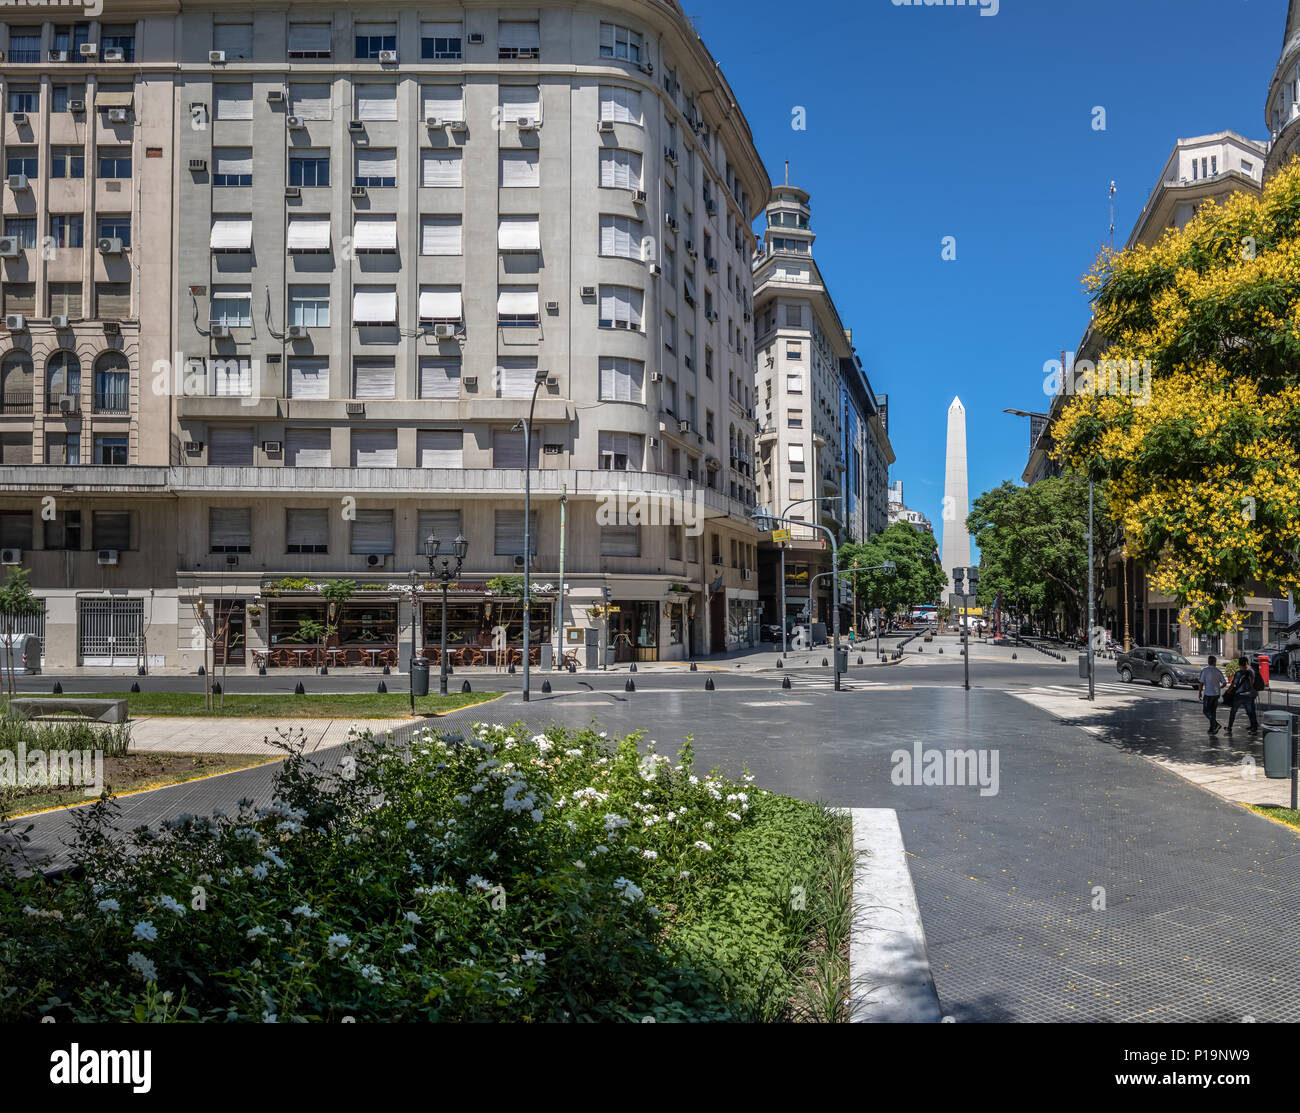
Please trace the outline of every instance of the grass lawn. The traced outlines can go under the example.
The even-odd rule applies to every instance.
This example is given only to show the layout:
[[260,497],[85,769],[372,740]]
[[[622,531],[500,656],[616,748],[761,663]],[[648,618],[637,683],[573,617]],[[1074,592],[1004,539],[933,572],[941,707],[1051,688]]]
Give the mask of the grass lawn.
[[[292,719],[321,718],[394,719],[409,716],[410,698],[408,693],[349,693],[296,695],[279,693],[257,694],[228,694],[214,699],[219,710],[207,710],[203,693],[145,692],[69,693],[63,698],[75,698],[81,694],[87,698],[126,699],[130,716],[212,716]],[[416,715],[435,715],[493,700],[501,694],[493,692],[473,692],[416,698]]]
[[[117,795],[167,786],[282,759],[275,757],[240,754],[145,752],[104,758],[104,787]],[[42,791],[37,787],[21,794],[7,795],[0,789],[0,810],[7,810],[11,817],[61,807],[69,807],[92,802],[93,798],[86,798],[84,787],[77,787]]]
[[1246,805],[1250,810],[1266,817],[1296,828],[1300,828],[1300,812],[1286,807],[1263,805]]

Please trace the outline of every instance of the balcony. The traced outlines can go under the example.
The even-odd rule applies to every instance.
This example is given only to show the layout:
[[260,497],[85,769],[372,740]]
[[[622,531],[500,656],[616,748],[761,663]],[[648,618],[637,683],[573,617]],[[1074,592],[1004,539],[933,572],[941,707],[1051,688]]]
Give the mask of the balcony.
[[0,394],[0,412],[6,415],[17,414],[33,414],[34,398],[32,392],[15,392]]
[[129,396],[122,392],[111,392],[106,394],[96,393],[93,400],[93,412],[97,414],[118,414],[125,415],[129,413]]

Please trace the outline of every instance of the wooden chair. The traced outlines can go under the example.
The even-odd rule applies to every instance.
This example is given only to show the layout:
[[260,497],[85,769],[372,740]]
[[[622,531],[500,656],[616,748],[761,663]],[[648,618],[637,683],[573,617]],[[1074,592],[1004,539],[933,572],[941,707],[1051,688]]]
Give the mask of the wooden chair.
[[260,669],[267,664],[267,656],[265,653],[254,651],[252,655],[254,667]]
[[377,656],[377,660],[381,666],[386,666],[390,668],[396,668],[399,663],[399,656],[398,651],[394,648],[389,648],[380,652]]
[[297,656],[292,650],[285,648],[278,648],[271,651],[269,655],[270,664],[274,667],[294,667],[297,663]]
[[562,661],[563,667],[567,668],[571,665],[576,669],[579,665],[578,654],[577,650],[565,650],[562,655]]
[[473,646],[467,646],[459,652],[457,663],[458,666],[479,666],[483,664],[485,660],[485,653],[480,649]]

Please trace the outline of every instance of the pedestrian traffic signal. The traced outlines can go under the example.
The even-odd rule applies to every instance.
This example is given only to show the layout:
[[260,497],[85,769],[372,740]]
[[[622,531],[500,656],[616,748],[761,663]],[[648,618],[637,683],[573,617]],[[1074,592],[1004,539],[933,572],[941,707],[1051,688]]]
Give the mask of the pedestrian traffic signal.
[[612,601],[613,596],[613,592],[612,588],[608,586],[604,586],[602,589],[602,594],[604,602],[608,603]]

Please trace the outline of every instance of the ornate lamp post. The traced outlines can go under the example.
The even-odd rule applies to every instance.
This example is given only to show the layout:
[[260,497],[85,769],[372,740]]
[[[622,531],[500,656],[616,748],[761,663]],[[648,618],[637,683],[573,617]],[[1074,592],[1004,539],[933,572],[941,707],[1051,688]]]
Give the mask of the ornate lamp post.
[[[424,549],[431,578],[436,577],[441,581],[442,603],[440,647],[440,665],[439,694],[445,697],[448,693],[447,654],[447,599],[449,584],[459,576],[468,548],[468,541],[461,533],[452,542],[443,542],[431,534],[424,542]],[[441,559],[441,571],[435,570],[435,562]],[[450,566],[454,559],[454,568]]]

